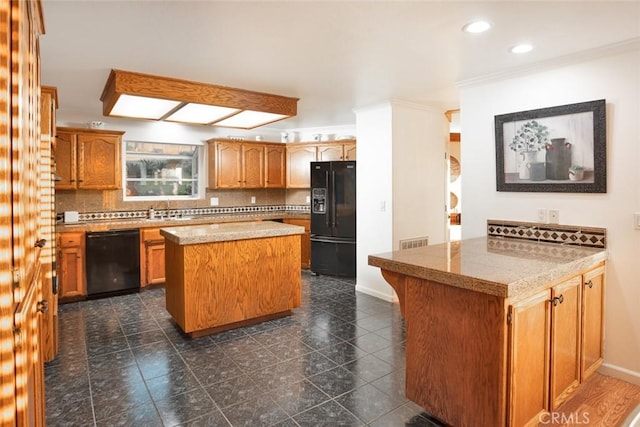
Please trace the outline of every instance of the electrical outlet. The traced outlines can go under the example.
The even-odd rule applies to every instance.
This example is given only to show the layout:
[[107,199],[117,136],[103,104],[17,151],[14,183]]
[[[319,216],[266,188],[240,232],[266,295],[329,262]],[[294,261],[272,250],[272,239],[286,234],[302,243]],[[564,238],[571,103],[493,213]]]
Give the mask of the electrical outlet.
[[539,223],[547,223],[548,221],[548,214],[546,209],[538,209],[537,214],[537,219]]
[[256,202],[256,198],[255,196],[251,196],[251,204],[255,204]]
[[308,194],[306,197],[306,203],[310,203],[310,197]]
[[560,211],[557,209],[550,209],[548,212],[548,217],[549,223],[554,224],[559,224],[559,219]]
[[218,206],[219,204],[219,199],[216,197],[211,197],[210,202],[210,206]]
[[640,230],[640,212],[636,212],[635,214],[634,212],[634,228]]

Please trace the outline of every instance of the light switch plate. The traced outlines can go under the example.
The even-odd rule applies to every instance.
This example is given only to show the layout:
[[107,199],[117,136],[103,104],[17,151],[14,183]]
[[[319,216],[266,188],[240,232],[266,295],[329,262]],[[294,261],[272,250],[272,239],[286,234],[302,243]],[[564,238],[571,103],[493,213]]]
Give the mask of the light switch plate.
[[635,214],[634,212],[634,228],[640,230],[640,212],[636,212]]
[[554,224],[559,224],[559,215],[560,213],[558,209],[550,209],[548,212],[548,219],[549,223]]
[[546,209],[538,209],[537,214],[537,221],[540,223],[547,223],[548,221],[548,214]]
[[210,202],[210,206],[218,206],[219,204],[219,199],[216,197],[211,197]]
[[255,204],[256,202],[256,198],[255,196],[251,196],[251,204]]

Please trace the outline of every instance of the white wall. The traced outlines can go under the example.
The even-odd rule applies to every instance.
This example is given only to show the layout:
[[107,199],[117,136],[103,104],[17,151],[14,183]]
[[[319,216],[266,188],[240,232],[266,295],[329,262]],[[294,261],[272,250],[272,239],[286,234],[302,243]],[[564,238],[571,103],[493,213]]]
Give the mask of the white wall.
[[444,155],[448,138],[448,125],[443,111],[416,104],[394,101],[356,111],[356,126],[358,138],[357,203],[357,290],[387,300],[395,300],[395,293],[382,277],[379,268],[367,266],[368,255],[387,252],[398,249],[398,240],[428,236],[430,244],[443,242],[446,234],[445,192],[446,164]]
[[357,150],[357,262],[357,290],[387,300],[393,299],[394,293],[392,289],[382,277],[379,269],[368,265],[368,255],[392,251],[393,225],[392,207],[393,202],[392,183],[393,166],[392,137],[392,109],[389,103],[356,110]]
[[[486,235],[486,219],[502,219],[536,221],[537,208],[560,209],[560,224],[606,227],[610,257],[607,270],[605,372],[640,384],[640,270],[638,263],[640,256],[640,230],[634,230],[632,217],[633,211],[640,211],[640,51],[632,50],[563,67],[494,82],[476,83],[472,86],[461,87],[460,96],[462,142],[461,146],[463,209],[462,236],[466,238]],[[607,194],[535,193],[496,192],[495,162],[494,115],[594,100],[607,99]]]

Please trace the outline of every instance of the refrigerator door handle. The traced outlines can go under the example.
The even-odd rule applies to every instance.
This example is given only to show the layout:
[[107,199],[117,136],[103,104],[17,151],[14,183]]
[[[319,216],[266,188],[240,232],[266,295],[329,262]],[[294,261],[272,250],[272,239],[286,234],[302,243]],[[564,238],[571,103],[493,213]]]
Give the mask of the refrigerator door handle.
[[332,170],[331,183],[331,206],[332,210],[331,214],[332,218],[332,225],[333,227],[337,227],[336,216],[336,204],[335,189],[336,191],[335,184],[335,179],[336,175],[334,170]]
[[[328,191],[329,187],[329,171],[325,171],[325,187]],[[328,210],[325,215],[325,222],[327,227],[330,227],[330,214],[331,214]],[[326,200],[325,203],[325,207],[327,203],[330,203],[330,200]]]

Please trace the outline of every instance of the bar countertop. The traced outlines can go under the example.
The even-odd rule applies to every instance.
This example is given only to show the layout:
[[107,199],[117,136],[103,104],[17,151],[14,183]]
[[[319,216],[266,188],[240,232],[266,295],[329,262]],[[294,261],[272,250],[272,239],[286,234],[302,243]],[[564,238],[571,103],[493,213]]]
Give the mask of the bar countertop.
[[270,221],[256,221],[252,222],[244,222],[211,224],[176,226],[168,228],[163,228],[159,231],[166,239],[179,245],[186,245],[238,240],[272,237],[301,234],[305,232],[304,227]]
[[518,240],[505,238],[481,237],[405,250],[373,255],[368,256],[368,264],[389,271],[506,298],[514,298],[536,292],[563,278],[573,275],[598,263],[606,260],[608,252],[604,249]]

